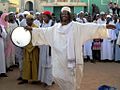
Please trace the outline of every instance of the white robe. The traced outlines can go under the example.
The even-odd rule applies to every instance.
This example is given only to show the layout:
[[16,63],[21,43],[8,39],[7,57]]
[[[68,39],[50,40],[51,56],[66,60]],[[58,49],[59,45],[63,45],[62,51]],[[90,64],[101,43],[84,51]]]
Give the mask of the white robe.
[[[115,30],[110,29],[108,30],[109,38],[103,39],[103,41],[101,47],[101,52],[102,50],[101,56],[101,60],[106,60],[104,59],[113,60],[114,58],[114,51],[113,53],[114,47],[114,42],[117,37],[116,38]],[[110,24],[113,24],[111,21]],[[112,41],[112,42],[111,43],[111,41]]]
[[85,42],[83,49],[84,47],[83,52],[84,50],[84,58],[87,58],[88,55],[91,60],[92,58],[92,48],[91,50],[92,44],[92,40],[88,40],[90,41]]
[[16,22],[14,23],[9,23],[9,26],[7,30],[8,35],[7,33],[6,44],[6,60],[7,68],[8,68],[13,65],[15,65],[15,45],[12,43],[11,38],[11,34],[13,30],[17,27],[18,27],[17,23]]
[[20,23],[20,26],[25,27],[23,26],[27,26],[27,25],[25,17]]
[[[39,51],[39,63],[38,76],[38,80],[40,80],[42,82],[47,84],[48,85],[52,85],[53,80],[52,69],[51,60],[51,56],[49,54],[49,48],[50,50],[49,45],[40,45],[39,48],[40,48]],[[52,23],[52,20],[50,20],[48,24],[44,23],[43,22],[42,27],[50,27]]]
[[40,28],[41,24],[39,20],[35,19],[33,23],[38,27]]
[[6,73],[6,69],[5,58],[4,45],[4,39],[6,38],[7,34],[4,28],[2,26],[2,31],[1,36],[3,37],[0,37],[0,73]]
[[91,23],[82,24],[75,22],[71,22],[72,24],[70,29],[72,29],[73,36],[74,40],[75,51],[76,65],[75,69],[73,70],[68,69],[67,50],[67,39],[65,34],[62,34],[58,32],[58,28],[62,28],[64,26],[59,27],[60,25],[60,23],[58,23],[51,27],[45,28],[34,28],[32,31],[32,42],[34,46],[37,45],[41,45],[43,44],[50,45],[52,49],[52,59],[53,71],[53,75],[55,79],[59,86],[60,86],[61,90],[80,90],[80,84],[82,76],[83,66],[83,59],[82,46],[85,41],[90,39],[97,38],[105,38],[107,37],[107,33],[106,28],[104,25],[90,24]]
[[117,43],[116,44],[120,45],[120,30],[119,32],[117,40]]

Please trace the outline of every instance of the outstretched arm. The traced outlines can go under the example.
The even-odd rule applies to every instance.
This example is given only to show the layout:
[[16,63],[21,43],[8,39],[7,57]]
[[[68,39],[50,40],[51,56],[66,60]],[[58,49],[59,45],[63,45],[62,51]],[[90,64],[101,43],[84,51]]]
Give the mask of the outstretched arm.
[[46,45],[51,45],[53,38],[52,40],[53,36],[52,34],[54,33],[52,33],[54,28],[53,27],[41,28],[32,28],[28,26],[26,26],[25,29],[31,31],[32,33],[32,42],[33,46],[41,45],[45,44]]
[[106,24],[106,28],[108,29],[112,29],[112,30],[116,29],[116,26],[111,24]]

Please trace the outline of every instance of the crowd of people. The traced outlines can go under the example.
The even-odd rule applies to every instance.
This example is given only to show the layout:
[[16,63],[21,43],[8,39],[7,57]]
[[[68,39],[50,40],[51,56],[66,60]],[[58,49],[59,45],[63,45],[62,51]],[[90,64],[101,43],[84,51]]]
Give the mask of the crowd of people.
[[[32,80],[32,83],[36,83],[39,81],[45,86],[50,86],[57,82],[61,89],[64,90],[80,90],[74,88],[80,88],[79,85],[81,80],[83,67],[83,60],[81,59],[88,59],[92,62],[96,62],[96,60],[103,61],[114,61],[119,62],[120,60],[120,56],[119,54],[120,50],[119,45],[115,44],[119,33],[120,27],[120,19],[116,14],[110,15],[104,12],[100,12],[100,14],[95,14],[93,19],[92,14],[82,11],[81,10],[79,14],[73,16],[73,14],[71,17],[71,12],[70,8],[66,7],[61,9],[60,20],[56,20],[54,14],[49,11],[38,12],[34,13],[33,12],[25,11],[22,13],[17,13],[17,14],[12,12],[8,13],[4,13],[0,12],[0,54],[0,77],[7,77],[7,71],[11,71],[13,70],[13,66],[17,64],[19,67],[20,75],[18,79],[16,79],[21,81],[17,84],[24,84],[29,82],[29,80]],[[21,48],[16,46],[12,43],[10,35],[14,29],[15,28],[19,26],[24,27],[28,28],[26,29],[36,28],[29,32],[31,32],[33,37],[32,38],[33,40],[26,46]],[[117,27],[116,28],[110,28],[106,26],[109,30],[108,30],[104,31],[105,27],[105,25],[106,25],[110,24]],[[105,33],[108,31],[108,37]],[[73,35],[72,29],[75,30]],[[76,80],[76,84],[75,85],[74,80]],[[49,32],[48,34],[46,30],[50,31]],[[101,29],[98,32],[97,29]],[[76,67],[74,64],[77,63]],[[77,69],[74,70],[75,66]],[[74,79],[77,77],[78,80]],[[69,31],[70,29],[70,33],[68,33]],[[116,30],[111,30],[114,29]],[[75,44],[72,43],[74,42]],[[74,51],[75,48],[75,53]],[[76,59],[77,61],[74,60]]]
[[112,2],[112,1],[108,3],[108,7],[110,15],[111,14],[118,14],[116,15],[120,16],[119,12],[120,14],[120,7],[116,2]]

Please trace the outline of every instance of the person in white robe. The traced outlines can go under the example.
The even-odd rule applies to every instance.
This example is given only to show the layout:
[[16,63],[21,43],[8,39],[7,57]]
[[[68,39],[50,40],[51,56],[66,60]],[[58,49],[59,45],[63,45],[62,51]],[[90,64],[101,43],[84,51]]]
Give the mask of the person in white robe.
[[97,38],[106,38],[108,37],[106,29],[106,27],[109,28],[115,28],[115,26],[111,25],[100,25],[87,23],[85,24],[81,24],[77,22],[75,22],[70,19],[70,15],[71,11],[69,7],[63,7],[61,11],[61,16],[60,14],[61,21],[62,22],[58,23],[51,27],[43,28],[31,28],[27,26],[26,29],[31,30],[32,30],[32,42],[34,46],[43,44],[50,45],[52,49],[52,56],[53,74],[54,78],[56,82],[60,87],[61,90],[80,90],[80,85],[83,73],[83,63],[84,65],[83,59],[82,46],[84,43],[86,41],[90,39]]
[[13,30],[17,27],[18,27],[17,23],[15,21],[15,17],[13,13],[12,13],[8,15],[9,19],[9,25],[7,31],[8,35],[7,33],[6,42],[6,46],[5,50],[6,56],[6,61],[7,69],[8,71],[12,71],[13,70],[12,66],[15,65],[15,45],[12,43],[11,38],[11,34]]
[[116,44],[119,45],[119,49],[120,47],[120,30],[119,32]]
[[116,42],[118,38],[119,33],[120,29],[120,17],[119,20],[116,24],[116,28],[115,32],[117,37],[116,41],[115,40],[115,62],[120,62],[120,54],[119,56],[120,52],[120,48],[118,44],[116,44]]
[[[109,36],[110,38],[103,39],[101,51],[102,51],[101,56],[101,60],[105,60],[112,61],[114,58],[114,50],[113,52],[114,48],[114,44],[116,37],[117,39],[115,32],[115,30],[110,30],[112,29],[108,30]],[[107,15],[107,21],[110,25],[111,24],[115,25],[113,21],[109,19],[111,19],[111,16],[109,15]],[[109,20],[110,20],[110,21],[109,22]]]
[[26,16],[31,14],[29,13],[31,12],[25,11],[23,13],[24,17],[20,23],[20,26],[25,27],[23,26],[27,26],[26,20]]
[[41,27],[43,22],[42,17],[42,13],[36,12],[35,17],[36,17],[33,23],[38,27]]
[[[52,85],[53,81],[52,69],[51,58],[51,47],[48,45],[40,45],[39,48],[39,53],[40,51],[39,56],[39,63],[38,76],[38,80],[39,80],[46,86],[50,85],[48,86]],[[51,27],[52,25],[52,21],[51,12],[49,11],[45,11],[41,14],[43,14],[43,22],[42,27]]]
[[19,13],[17,16],[16,20],[18,21],[19,27],[21,22],[24,18],[24,14],[23,13]]
[[[23,48],[17,47],[16,48],[16,58],[18,62],[19,66],[19,70],[20,74],[18,78],[16,79],[18,80],[22,80],[22,76],[23,64]],[[27,26],[26,20],[26,16],[31,14],[27,11],[24,11],[22,14],[23,18],[21,19],[19,16],[20,21],[19,19],[20,23],[19,21],[19,26],[22,27]]]
[[[84,58],[88,60],[91,59],[92,59],[92,52],[91,48],[92,44],[92,40],[88,40],[90,41],[86,41],[83,46],[83,50],[84,54],[83,53]],[[87,23],[88,22],[86,18],[84,17],[84,13],[85,12],[81,11],[78,16],[78,18],[76,18],[76,21],[80,23]]]
[[[96,23],[99,24],[106,24],[105,13],[103,12],[100,13],[100,18],[98,19]],[[106,53],[103,52],[107,49],[104,50],[103,47],[104,49],[104,44],[103,43],[104,39],[101,39],[102,43],[101,41],[101,48],[100,53],[101,51],[100,56],[100,60],[102,60],[102,55]]]
[[4,45],[4,39],[6,38],[7,34],[7,33],[3,26],[1,24],[0,29],[0,77],[3,76],[7,76],[6,73],[6,69],[5,58]]

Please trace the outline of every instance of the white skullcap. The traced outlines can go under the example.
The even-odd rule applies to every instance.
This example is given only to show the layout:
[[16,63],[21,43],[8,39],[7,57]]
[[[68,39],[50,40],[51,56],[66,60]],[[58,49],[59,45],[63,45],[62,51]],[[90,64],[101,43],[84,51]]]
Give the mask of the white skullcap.
[[99,16],[99,14],[96,14],[96,16]]
[[103,12],[100,12],[101,15],[106,13],[102,11]]
[[71,11],[70,7],[62,7],[61,12],[65,11],[69,11],[67,12],[71,13]]
[[26,11],[23,12],[24,16],[25,14],[30,15],[30,12]]
[[11,11],[10,13],[9,11],[9,14],[13,14],[15,13]]
[[40,14],[40,12],[36,12],[35,14]]
[[19,13],[18,16],[19,17],[20,16],[24,16],[24,14],[23,13]]
[[85,12],[81,11],[80,10],[80,14]]
[[107,15],[106,17],[109,18],[107,17],[111,18],[111,15]]

